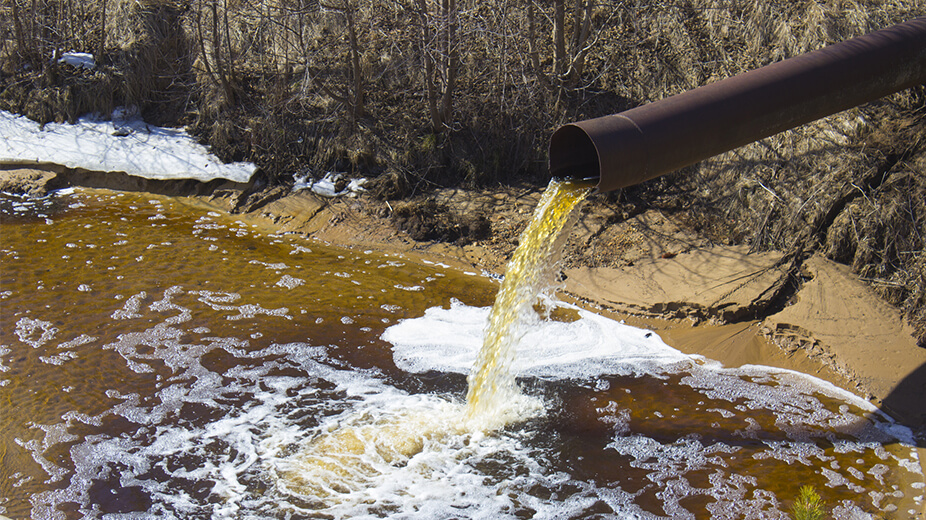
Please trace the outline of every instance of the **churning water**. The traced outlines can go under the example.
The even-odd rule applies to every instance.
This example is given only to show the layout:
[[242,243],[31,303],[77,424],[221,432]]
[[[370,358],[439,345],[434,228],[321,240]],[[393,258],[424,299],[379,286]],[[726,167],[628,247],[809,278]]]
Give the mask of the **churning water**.
[[269,234],[235,218],[171,199],[146,195],[79,190],[36,201],[3,196],[0,253],[0,513],[9,517],[58,518],[784,518],[801,485],[815,485],[836,518],[913,517],[923,504],[924,480],[909,433],[851,394],[802,374],[759,367],[726,369],[706,359],[680,354],[652,333],[544,299],[549,317],[528,312],[530,324],[510,355],[510,373],[521,385],[505,402],[510,413],[502,423],[474,426],[467,404],[467,378],[480,351],[496,287],[483,277],[376,253],[335,249],[294,236]]

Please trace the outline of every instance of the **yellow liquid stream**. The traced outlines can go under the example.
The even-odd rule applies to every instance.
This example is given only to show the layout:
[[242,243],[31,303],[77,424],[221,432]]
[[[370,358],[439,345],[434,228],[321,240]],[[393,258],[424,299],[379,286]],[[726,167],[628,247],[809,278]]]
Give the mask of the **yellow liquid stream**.
[[483,344],[468,380],[469,385],[466,407],[446,401],[445,406],[423,410],[397,410],[375,417],[360,413],[350,416],[309,442],[304,449],[289,459],[288,469],[279,473],[281,484],[289,490],[312,497],[330,505],[332,500],[355,493],[382,477],[389,468],[400,466],[429,446],[439,447],[447,437],[468,433],[479,435],[499,429],[535,412],[538,405],[521,395],[511,369],[517,344],[535,312],[533,308],[541,291],[549,287],[572,211],[590,192],[590,185],[553,179],[544,193],[527,228],[522,235],[492,309]]
[[511,405],[519,402],[521,395],[511,369],[518,342],[525,332],[540,292],[553,284],[553,269],[560,256],[562,245],[568,233],[564,233],[574,208],[582,202],[590,191],[589,185],[553,179],[544,193],[528,226],[522,234],[517,248],[506,269],[505,277],[492,308],[482,347],[468,379],[466,422],[485,425],[483,429],[496,429],[509,423],[518,410]]

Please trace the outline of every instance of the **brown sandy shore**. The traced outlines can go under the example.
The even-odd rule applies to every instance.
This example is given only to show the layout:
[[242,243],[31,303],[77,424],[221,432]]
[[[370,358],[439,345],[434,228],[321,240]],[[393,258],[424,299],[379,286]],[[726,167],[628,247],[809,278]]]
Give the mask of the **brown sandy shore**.
[[[602,196],[593,196],[582,209],[564,252],[562,298],[658,332],[667,343],[683,351],[700,354],[729,366],[759,364],[807,372],[865,397],[917,433],[919,447],[926,447],[926,349],[917,346],[911,327],[905,325],[898,310],[877,297],[849,268],[815,255],[800,263],[797,277],[791,260],[780,252],[750,253],[747,246],[714,244],[687,230],[677,217],[653,209],[631,216],[614,214]],[[392,214],[398,205],[364,196],[325,198],[305,190],[296,192],[280,187],[259,191],[234,183],[192,186],[184,181],[169,183],[141,180],[118,174],[65,171],[61,168],[21,169],[0,169],[0,190],[37,193],[67,185],[148,191],[187,198],[192,203],[236,213],[240,217],[281,232],[293,232],[337,246],[377,250],[440,262],[463,269],[502,274],[506,263],[542,192],[537,187],[507,188],[478,192],[447,190],[437,193],[434,199],[451,213],[486,215],[492,232],[479,241],[451,243],[417,241],[396,227]]]

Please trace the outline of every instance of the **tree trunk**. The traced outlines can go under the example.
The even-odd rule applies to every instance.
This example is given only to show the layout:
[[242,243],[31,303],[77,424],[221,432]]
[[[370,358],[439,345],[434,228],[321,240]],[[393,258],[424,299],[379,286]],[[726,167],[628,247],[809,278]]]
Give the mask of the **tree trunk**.
[[[440,27],[436,34],[431,31],[427,0],[418,0],[419,17],[422,28],[422,57],[425,67],[425,80],[428,108],[432,125],[432,130],[436,133],[443,132],[451,127],[453,116],[453,97],[459,69],[459,57],[457,45],[457,7],[456,0],[440,0]],[[440,54],[440,59],[435,59],[435,54]]]
[[587,44],[591,31],[591,25],[592,13],[594,6],[594,0],[577,0],[574,18],[574,33],[570,58],[570,65],[566,72],[568,85],[573,88],[578,84],[584,71],[585,58],[588,50]]
[[[218,0],[212,0],[211,5],[213,40],[212,45],[213,57],[213,61],[215,65],[215,74],[222,88],[225,99],[224,99],[226,106],[234,106],[236,102],[235,92],[229,76],[229,64],[223,59],[222,50],[223,45],[221,36],[217,4]],[[226,18],[226,28],[227,26],[227,16]]]
[[100,0],[100,35],[96,59],[101,60],[105,50],[106,28],[106,0]]
[[433,133],[439,133],[443,128],[440,111],[438,109],[438,99],[437,88],[435,82],[435,70],[436,66],[434,58],[432,54],[432,36],[430,28],[427,3],[427,0],[418,0],[419,16],[422,32],[421,50],[425,68],[425,80],[427,103],[432,126]]
[[566,71],[565,21],[565,0],[554,0],[553,32],[554,46],[553,75],[557,78],[557,81],[561,82]]
[[197,39],[199,44],[201,59],[207,74],[213,83],[218,83],[218,80],[209,61],[209,57],[205,45],[205,37],[202,26],[202,11],[197,8],[196,15]]
[[23,60],[26,56],[25,41],[18,8],[18,0],[11,0],[12,8],[12,13],[14,25],[14,31],[17,44],[17,49],[19,60]]
[[443,10],[443,19],[447,25],[445,32],[445,69],[446,81],[443,94],[442,102],[441,117],[443,125],[449,127],[452,122],[452,109],[453,93],[455,86],[458,69],[458,52],[456,38],[457,13],[455,0],[443,0],[442,4]]
[[541,75],[540,64],[539,51],[536,46],[536,24],[534,6],[534,0],[529,0],[527,13],[528,25],[528,52],[531,63],[536,73]]
[[232,98],[236,99],[237,85],[235,65],[235,53],[232,48],[228,17],[229,9],[228,0],[224,0],[224,9],[223,9],[225,44],[226,49],[225,56],[226,60],[225,67],[225,72],[229,86],[233,89]]
[[365,96],[363,82],[362,70],[360,60],[360,49],[355,25],[354,8],[348,0],[344,1],[344,12],[347,19],[353,89],[353,94],[351,97],[351,116],[354,121],[364,114],[364,100]]

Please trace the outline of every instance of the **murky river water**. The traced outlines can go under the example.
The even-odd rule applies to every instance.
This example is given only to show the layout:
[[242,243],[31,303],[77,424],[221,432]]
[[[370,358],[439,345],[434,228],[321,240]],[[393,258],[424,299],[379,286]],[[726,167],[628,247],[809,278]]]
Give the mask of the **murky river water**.
[[[912,518],[923,508],[924,479],[907,431],[879,417],[863,400],[800,374],[756,367],[732,370],[677,352],[653,334],[574,309],[561,309],[554,319],[536,322],[520,343],[515,363],[523,391],[541,405],[504,430],[484,433],[452,428],[448,421],[463,408],[467,382],[497,285],[480,276],[376,253],[334,249],[296,237],[267,234],[233,217],[150,195],[82,190],[32,202],[3,195],[0,256],[0,513],[13,518],[345,518],[368,517],[445,518],[783,518],[802,485],[814,485],[837,519],[868,513],[891,518]],[[413,449],[387,452],[378,447],[357,450],[347,481],[341,460],[314,460],[314,467],[331,471],[330,486],[305,485],[300,475],[306,446],[344,427],[434,429],[447,423],[447,434],[427,436]]]

